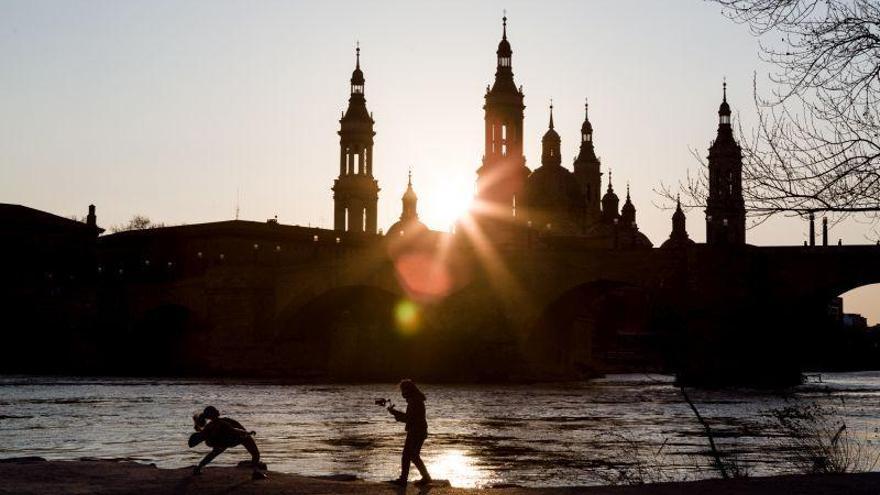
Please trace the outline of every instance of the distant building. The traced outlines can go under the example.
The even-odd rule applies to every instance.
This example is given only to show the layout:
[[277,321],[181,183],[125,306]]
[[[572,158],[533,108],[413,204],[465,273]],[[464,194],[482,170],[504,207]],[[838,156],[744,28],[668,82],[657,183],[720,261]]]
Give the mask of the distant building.
[[842,322],[844,312],[843,307],[843,297],[836,297],[828,304],[828,315],[831,320],[832,321],[840,325]]
[[77,352],[81,334],[92,330],[97,314],[97,297],[95,264],[98,235],[104,230],[97,226],[94,206],[90,205],[85,223],[20,205],[0,204],[0,265],[4,283],[0,284],[0,314],[2,318],[3,345],[0,354],[0,372],[11,370],[22,372],[34,371],[51,372],[66,369],[66,365],[81,358]]
[[95,206],[90,204],[85,222],[62,217],[50,213],[19,205],[9,204],[0,204],[0,258],[7,267],[4,271],[4,278],[17,282],[13,284],[3,284],[5,289],[20,291],[26,290],[21,284],[41,280],[52,286],[60,280],[83,276],[83,266],[89,266],[95,257],[96,241],[99,234],[104,231],[97,226]]
[[842,316],[842,322],[843,326],[847,328],[858,329],[867,329],[867,319],[860,314],[848,313],[844,313]]

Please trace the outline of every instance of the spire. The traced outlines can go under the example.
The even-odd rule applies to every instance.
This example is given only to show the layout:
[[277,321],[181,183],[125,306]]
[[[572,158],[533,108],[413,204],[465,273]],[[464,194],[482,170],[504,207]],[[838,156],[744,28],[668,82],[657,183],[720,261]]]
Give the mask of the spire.
[[612,171],[610,168],[608,173],[609,175],[609,180],[607,189],[607,193],[613,193],[612,176]]
[[552,98],[550,104],[549,127],[542,139],[542,165],[553,166],[557,166],[561,165],[561,138],[554,128]]
[[507,39],[506,30],[507,19],[506,14],[506,8],[503,12],[503,19],[502,17],[503,25],[503,34],[502,39],[505,40]]
[[627,182],[626,193],[626,199],[624,204],[621,210],[621,221],[624,226],[631,227],[635,227],[636,223],[636,210],[631,200],[630,193],[630,187],[629,182]]
[[676,202],[676,208],[672,218],[672,231],[673,237],[682,237],[687,238],[686,225],[686,218],[681,206],[680,195],[677,195]]
[[417,196],[412,185],[412,168],[410,167],[408,174],[408,181],[407,188],[402,197],[403,208],[402,209],[401,220],[405,220],[409,219],[418,218],[417,209]]
[[362,71],[360,67],[360,53],[359,40],[356,44],[356,66],[352,74],[350,82],[351,82],[351,95],[364,95],[364,87],[365,79]]
[[589,105],[588,100],[589,99],[585,98],[585,122],[589,122]]
[[[499,43],[497,51],[497,67],[499,72],[504,72],[512,74],[511,69],[512,48],[507,38],[506,27],[507,21],[506,12],[503,18],[503,30],[502,39]],[[509,84],[513,84],[512,79]]]
[[[406,213],[408,209],[412,211],[413,216],[417,217],[416,208],[417,196],[413,188],[412,181],[412,167],[410,167],[408,173],[408,179],[407,188],[402,198],[404,205],[404,212]],[[409,204],[411,207],[407,208]]]
[[726,78],[725,78],[722,85],[723,91],[723,95],[722,102],[720,105],[718,113],[719,117],[719,124],[724,125],[730,125],[731,121],[730,117],[731,113],[731,110],[726,98]]

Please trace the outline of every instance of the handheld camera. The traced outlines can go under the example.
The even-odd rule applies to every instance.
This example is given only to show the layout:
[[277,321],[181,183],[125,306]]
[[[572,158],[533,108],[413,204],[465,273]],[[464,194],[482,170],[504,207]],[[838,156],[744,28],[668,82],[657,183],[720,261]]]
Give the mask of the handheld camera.
[[393,408],[394,406],[393,402],[389,399],[385,398],[380,398],[375,400],[376,405],[388,408]]

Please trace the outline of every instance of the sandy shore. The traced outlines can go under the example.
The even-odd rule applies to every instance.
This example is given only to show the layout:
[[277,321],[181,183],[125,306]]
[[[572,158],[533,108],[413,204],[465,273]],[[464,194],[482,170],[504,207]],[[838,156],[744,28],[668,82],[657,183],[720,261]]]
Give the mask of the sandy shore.
[[[41,459],[0,459],[0,494],[212,494],[262,494],[401,494],[405,491],[385,484],[315,478],[270,472],[268,480],[251,481],[249,469],[230,467],[208,467],[200,477],[191,476],[191,469],[159,469],[153,466],[128,462],[103,460],[59,461],[45,461]],[[723,495],[732,494],[875,494],[880,493],[880,473],[809,476],[787,476],[730,480],[713,480],[655,485],[619,487],[549,488],[540,489],[515,487],[477,490],[435,486],[421,489],[422,494],[522,494],[545,495],[561,494],[616,495],[653,494],[659,495],[688,494]],[[418,487],[410,485],[405,493],[420,494]]]

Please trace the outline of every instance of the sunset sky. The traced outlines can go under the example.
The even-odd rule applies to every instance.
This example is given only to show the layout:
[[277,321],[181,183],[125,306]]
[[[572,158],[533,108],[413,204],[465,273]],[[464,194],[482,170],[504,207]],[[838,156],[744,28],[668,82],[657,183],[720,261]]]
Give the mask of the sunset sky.
[[[546,129],[550,97],[554,100],[556,129],[562,137],[563,164],[570,166],[576,152],[585,96],[589,98],[596,145],[605,172],[613,170],[615,189],[621,194],[630,180],[640,228],[658,245],[669,235],[671,212],[655,207],[663,200],[652,191],[662,182],[673,183],[698,166],[691,149],[703,155],[715,134],[722,79],[726,75],[734,117],[749,125],[753,116],[752,81],[756,72],[759,91],[769,90],[768,67],[759,60],[757,41],[746,28],[723,18],[717,5],[696,0],[658,1],[473,2],[107,1],[3,1],[0,8],[0,202],[21,204],[63,215],[85,215],[88,203],[97,204],[99,224],[110,227],[140,213],[167,225],[231,219],[238,203],[241,218],[261,221],[276,215],[281,223],[332,227],[331,184],[338,171],[338,118],[346,106],[356,40],[361,42],[367,104],[376,119],[375,174],[380,184],[379,225],[385,229],[397,219],[408,167],[412,167],[422,220],[435,229],[446,229],[471,196],[483,145],[483,93],[493,77],[503,9],[507,9],[515,78],[526,94],[526,163],[534,169],[540,162],[540,138]],[[779,219],[747,232],[753,244],[802,244],[808,225],[799,219]],[[864,243],[871,226],[851,220],[831,231],[832,242]],[[849,300],[847,310],[869,313],[873,321],[880,319],[876,295]],[[688,230],[695,240],[704,240],[703,213],[694,209],[688,213]]]

